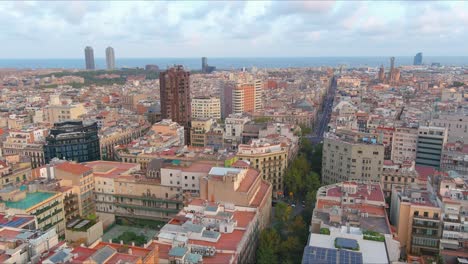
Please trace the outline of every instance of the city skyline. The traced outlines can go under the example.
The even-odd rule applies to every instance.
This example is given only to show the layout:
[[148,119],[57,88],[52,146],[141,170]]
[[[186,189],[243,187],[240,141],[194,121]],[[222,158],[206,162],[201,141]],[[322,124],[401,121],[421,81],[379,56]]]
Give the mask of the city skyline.
[[[295,57],[344,56],[411,56],[420,51],[433,56],[454,56],[466,54],[466,27],[462,26],[468,23],[465,13],[468,8],[467,2],[332,2],[306,2],[286,4],[279,2],[114,2],[109,3],[83,2],[62,3],[58,2],[6,2],[0,9],[1,21],[6,29],[3,39],[8,40],[0,53],[0,58],[79,58],[83,46],[90,45],[97,50],[103,50],[110,45],[119,51],[119,58],[164,57]],[[31,40],[38,44],[30,48]],[[155,29],[154,24],[165,25]],[[134,15],[127,19],[129,11]],[[450,49],[442,49],[443,46],[450,46]],[[9,32],[10,28],[16,31]]]

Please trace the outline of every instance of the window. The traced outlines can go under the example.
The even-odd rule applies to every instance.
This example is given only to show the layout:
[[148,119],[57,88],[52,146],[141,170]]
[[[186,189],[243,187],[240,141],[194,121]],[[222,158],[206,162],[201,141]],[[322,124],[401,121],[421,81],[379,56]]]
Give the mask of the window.
[[414,216],[419,216],[419,211],[415,211],[414,214]]
[[424,214],[424,217],[428,217],[428,212],[424,212],[423,216]]
[[188,177],[186,176],[183,178],[188,179]]

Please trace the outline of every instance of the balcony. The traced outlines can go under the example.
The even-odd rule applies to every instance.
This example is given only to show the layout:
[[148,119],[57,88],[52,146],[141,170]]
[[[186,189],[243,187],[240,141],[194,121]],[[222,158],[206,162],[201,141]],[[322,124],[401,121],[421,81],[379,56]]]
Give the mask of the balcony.
[[459,216],[452,217],[448,216],[445,216],[443,219],[444,222],[456,223],[460,223],[461,222]]
[[437,229],[439,228],[439,224],[438,222],[426,221],[415,221],[414,219],[412,227],[418,227],[432,229]]

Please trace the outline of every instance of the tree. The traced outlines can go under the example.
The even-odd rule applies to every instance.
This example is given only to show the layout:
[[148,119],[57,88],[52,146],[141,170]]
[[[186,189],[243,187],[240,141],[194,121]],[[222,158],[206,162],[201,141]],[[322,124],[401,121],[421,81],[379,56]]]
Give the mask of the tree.
[[275,229],[267,228],[260,233],[259,242],[259,246],[257,252],[257,263],[263,263],[267,264],[272,263],[278,263],[278,251],[281,243],[279,234],[277,233]]
[[303,250],[304,245],[301,244],[298,237],[293,236],[289,236],[286,240],[281,243],[280,251],[279,252],[281,257],[282,263],[286,262],[287,261],[293,261],[290,263],[294,263],[302,258],[301,253]]
[[288,223],[290,218],[292,214],[292,208],[287,204],[283,202],[279,202],[275,207],[275,217],[280,223],[284,224]]

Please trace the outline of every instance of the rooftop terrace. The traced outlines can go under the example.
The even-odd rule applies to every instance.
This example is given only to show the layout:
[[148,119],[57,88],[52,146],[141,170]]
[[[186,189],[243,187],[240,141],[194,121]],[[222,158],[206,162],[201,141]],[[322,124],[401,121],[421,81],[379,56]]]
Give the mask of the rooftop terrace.
[[14,202],[10,201],[6,201],[6,206],[12,208],[22,209],[24,210],[33,207],[33,206],[46,200],[55,195],[55,193],[45,192],[35,192],[33,193],[27,193],[25,198],[21,200]]

